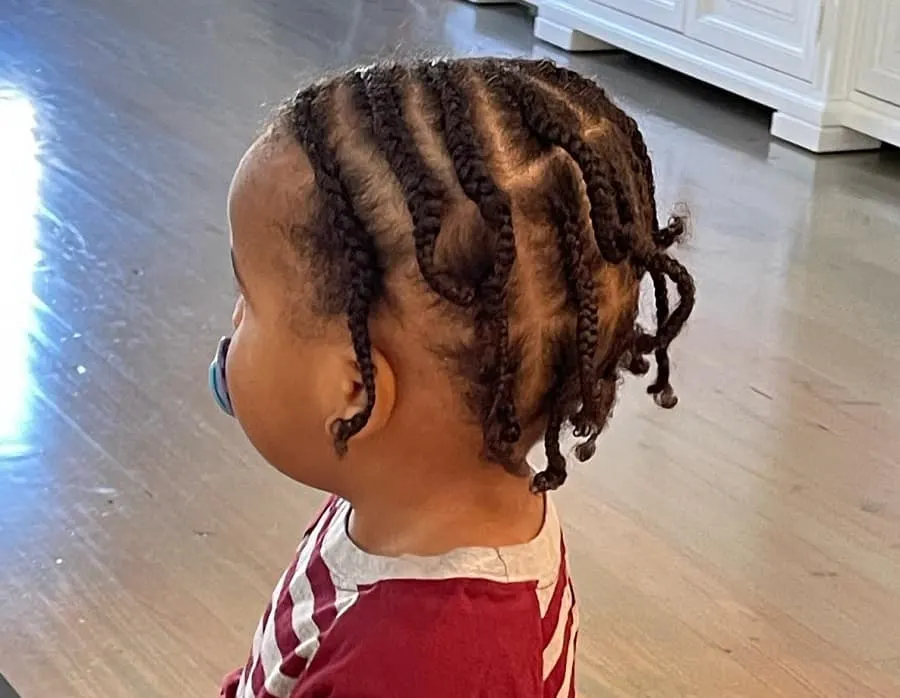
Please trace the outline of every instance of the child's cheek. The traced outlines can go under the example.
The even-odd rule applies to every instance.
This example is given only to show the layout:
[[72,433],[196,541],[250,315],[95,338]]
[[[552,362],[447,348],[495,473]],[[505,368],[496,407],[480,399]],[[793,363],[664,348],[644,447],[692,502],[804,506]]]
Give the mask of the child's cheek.
[[225,373],[229,393],[236,417],[243,423],[245,417],[249,417],[254,402],[253,395],[252,377],[253,356],[254,352],[252,332],[248,331],[248,323],[243,322],[237,325],[233,334],[226,359]]
[[226,372],[231,399],[235,415],[246,437],[263,458],[280,471],[291,473],[291,464],[296,448],[296,430],[292,428],[289,411],[283,408],[290,388],[278,368],[277,350],[273,348],[273,338],[254,330],[253,323],[246,314],[233,336],[226,364]]
[[252,334],[247,331],[248,327],[246,321],[238,327],[233,336],[226,362],[226,375],[230,397],[235,415],[243,430],[253,445],[259,450],[264,449],[266,423],[264,419],[263,390],[254,366],[259,364],[259,357],[254,357],[257,352]]
[[270,428],[268,424],[273,419],[265,417],[271,411],[283,381],[279,379],[279,371],[274,338],[265,332],[265,328],[256,320],[255,316],[244,307],[242,319],[233,334],[226,362],[226,378],[235,414],[246,432],[264,432]]

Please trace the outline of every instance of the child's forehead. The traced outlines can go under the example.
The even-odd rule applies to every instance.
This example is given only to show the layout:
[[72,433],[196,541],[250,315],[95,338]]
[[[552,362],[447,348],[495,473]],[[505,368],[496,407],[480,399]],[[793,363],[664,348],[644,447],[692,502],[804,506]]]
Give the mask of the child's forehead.
[[277,139],[265,134],[252,144],[242,158],[234,174],[228,196],[227,211],[232,250],[242,274],[250,278],[251,286],[257,276],[271,276],[272,265],[295,259],[288,249],[291,230],[309,216],[313,178],[307,161],[298,144],[286,139]]
[[244,231],[234,229],[248,227],[258,232],[261,227],[278,229],[285,232],[309,214],[308,208],[314,183],[313,175],[306,156],[296,142],[283,137],[277,138],[269,134],[264,134],[251,145],[242,158],[233,176],[228,195],[228,215],[233,238]]
[[255,140],[243,155],[237,167],[232,180],[229,195],[229,203],[237,193],[247,193],[258,199],[263,199],[270,203],[294,204],[303,197],[314,184],[314,178],[308,159],[300,146],[294,139],[270,130]]

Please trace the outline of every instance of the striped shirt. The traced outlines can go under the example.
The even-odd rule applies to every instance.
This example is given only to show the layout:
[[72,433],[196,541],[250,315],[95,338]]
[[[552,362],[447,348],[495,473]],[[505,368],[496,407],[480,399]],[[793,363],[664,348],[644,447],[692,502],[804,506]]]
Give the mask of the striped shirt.
[[387,558],[366,554],[348,536],[349,503],[334,497],[311,525],[293,561],[280,580],[259,623],[247,665],[227,678],[221,694],[225,698],[574,698],[574,664],[578,617],[559,520],[548,496],[544,523],[538,536],[529,543],[501,548],[465,548],[440,556]]

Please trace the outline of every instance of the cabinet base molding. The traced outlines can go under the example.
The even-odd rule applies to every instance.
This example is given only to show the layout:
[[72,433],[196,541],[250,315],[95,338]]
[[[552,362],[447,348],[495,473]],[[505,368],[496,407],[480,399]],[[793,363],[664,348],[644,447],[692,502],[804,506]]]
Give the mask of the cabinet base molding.
[[[808,20],[817,20],[820,39],[808,42],[809,79],[760,63],[758,47],[754,47],[753,60],[738,54],[755,30],[750,17],[740,29],[743,43],[715,45],[690,35],[698,25],[708,32],[711,19],[705,14],[702,23],[690,15],[704,4],[699,0],[672,0],[666,4],[683,9],[685,18],[674,28],[640,18],[639,2],[628,6],[628,12],[613,8],[601,0],[538,0],[538,13],[533,30],[536,37],[565,51],[606,51],[616,48],[638,55],[771,108],[774,112],[771,128],[772,135],[816,153],[868,150],[879,148],[883,141],[900,146],[900,94],[882,100],[861,93],[854,85],[864,54],[858,45],[866,38],[860,34],[866,12],[879,12],[883,3],[895,0],[875,0],[871,3],[821,3],[816,0],[786,3]],[[732,26],[723,20],[720,27]],[[798,41],[797,51],[805,50]]]
[[816,153],[846,152],[878,149],[883,145],[881,141],[858,131],[842,126],[826,126],[814,124],[783,112],[774,112],[769,133],[776,137]]
[[546,18],[539,16],[535,19],[534,30],[534,37],[569,52],[593,52],[618,50],[614,46],[582,32],[563,25]]

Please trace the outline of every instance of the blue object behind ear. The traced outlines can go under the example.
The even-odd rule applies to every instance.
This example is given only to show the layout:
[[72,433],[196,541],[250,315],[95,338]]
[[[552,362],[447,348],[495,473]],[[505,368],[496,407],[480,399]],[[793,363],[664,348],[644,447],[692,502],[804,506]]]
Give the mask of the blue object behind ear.
[[231,341],[230,337],[223,337],[219,342],[215,357],[210,365],[209,372],[209,385],[216,403],[224,413],[234,418],[234,413],[229,392],[228,391],[226,373],[226,362],[227,352]]

